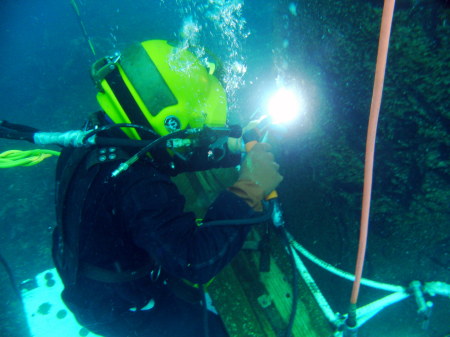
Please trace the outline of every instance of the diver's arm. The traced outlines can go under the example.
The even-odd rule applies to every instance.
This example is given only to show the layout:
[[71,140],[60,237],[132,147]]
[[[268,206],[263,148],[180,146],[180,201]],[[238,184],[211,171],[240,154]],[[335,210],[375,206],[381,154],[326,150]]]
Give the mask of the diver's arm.
[[[278,171],[278,165],[274,161],[267,144],[257,144],[248,154],[241,166],[240,179],[227,191],[222,192],[209,208],[206,214],[204,227],[196,227],[194,213],[183,213],[184,203],[184,197],[180,195],[175,185],[161,175],[160,179],[151,178],[133,185],[122,198],[122,214],[129,214],[126,218],[133,237],[136,244],[147,251],[170,274],[187,279],[193,282],[201,283],[206,282],[217,274],[237,253],[241,248],[250,229],[250,225],[234,226],[207,226],[208,221],[225,220],[248,219],[257,215],[262,210],[261,203],[262,199],[278,186],[282,179]],[[149,168],[142,167],[148,176]],[[134,173],[129,177],[137,177]]]
[[[183,212],[184,198],[179,193],[175,185],[168,182],[160,182],[150,181],[135,185],[123,197],[122,212],[130,215],[127,221],[133,237],[135,244],[144,249],[160,264],[165,271],[174,276],[198,283],[204,283],[208,281],[227,265],[240,250],[250,229],[250,225],[236,226],[219,226],[201,229],[196,225],[194,214]],[[231,192],[225,190],[210,207],[206,215],[205,220],[247,219],[257,214],[243,199]]]

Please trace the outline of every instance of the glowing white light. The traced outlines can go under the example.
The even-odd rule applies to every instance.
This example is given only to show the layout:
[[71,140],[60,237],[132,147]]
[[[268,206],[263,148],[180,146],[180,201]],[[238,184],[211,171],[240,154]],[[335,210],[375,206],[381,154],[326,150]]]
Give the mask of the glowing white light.
[[285,88],[281,88],[268,100],[268,113],[271,118],[274,124],[286,123],[291,121],[295,119],[299,115],[301,108],[301,101],[299,95],[292,90]]

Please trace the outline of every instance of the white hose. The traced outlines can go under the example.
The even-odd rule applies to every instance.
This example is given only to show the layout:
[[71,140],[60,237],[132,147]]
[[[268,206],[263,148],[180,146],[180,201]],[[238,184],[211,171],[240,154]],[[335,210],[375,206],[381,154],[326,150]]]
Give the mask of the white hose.
[[[318,258],[305,249],[304,247],[294,240],[292,236],[288,232],[288,236],[292,247],[312,262],[326,270],[336,275],[348,280],[353,281],[354,279],[354,275],[350,273],[341,270]],[[361,280],[361,284],[374,288],[391,292],[403,292],[407,289],[402,286],[383,283],[362,278]]]
[[439,295],[450,298],[450,284],[449,284],[442,282],[437,281],[433,282],[429,282],[425,283],[423,291],[431,296]]
[[321,292],[314,280],[301,260],[297,252],[292,249],[293,256],[298,270],[316,300],[328,321],[337,326],[340,324],[339,317],[334,313],[329,304]]
[[[354,281],[354,275],[341,270],[318,258],[305,249],[303,246],[296,242],[291,234],[287,232],[287,236],[291,245],[296,250],[292,250],[295,262],[299,272],[316,300],[328,321],[337,327],[341,327],[345,320],[346,315],[341,315],[334,313],[329,304],[323,295],[301,259],[298,252],[320,267],[334,274],[350,281]],[[411,296],[403,286],[387,284],[362,278],[361,284],[374,288],[391,292],[391,294],[357,309],[357,327],[361,326],[382,310],[387,307]],[[426,282],[422,290],[432,296],[439,295],[450,298],[450,284],[442,282]],[[342,337],[342,331],[336,331],[334,337]]]
[[404,299],[409,298],[410,294],[403,292],[397,292],[386,296],[378,300],[357,309],[357,319],[358,327],[362,326],[362,325],[379,312],[385,308]]
[[34,143],[42,145],[59,145],[65,147],[83,147],[89,145],[95,144],[95,137],[89,137],[86,144],[82,141],[88,132],[79,130],[73,130],[62,133],[60,132],[38,132],[34,134]]

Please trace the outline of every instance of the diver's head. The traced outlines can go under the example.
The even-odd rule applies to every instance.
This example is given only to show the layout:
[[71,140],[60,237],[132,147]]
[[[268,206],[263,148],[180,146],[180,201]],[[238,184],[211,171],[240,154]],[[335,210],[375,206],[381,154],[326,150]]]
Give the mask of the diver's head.
[[[188,128],[202,128],[203,126],[220,127],[226,124],[227,105],[225,91],[219,82],[201,63],[190,51],[174,47],[166,41],[160,40],[150,40],[131,46],[122,53],[101,59],[92,66],[91,74],[99,90],[97,97],[99,104],[114,123],[131,123],[153,128],[155,132],[162,136],[180,130]],[[123,130],[131,139],[142,139],[138,129],[128,128]]]

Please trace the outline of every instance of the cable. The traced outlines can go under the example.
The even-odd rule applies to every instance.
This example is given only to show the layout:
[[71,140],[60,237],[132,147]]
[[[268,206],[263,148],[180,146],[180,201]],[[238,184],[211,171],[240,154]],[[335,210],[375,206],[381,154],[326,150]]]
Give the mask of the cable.
[[75,0],[70,0],[72,6],[78,18],[78,21],[80,25],[83,35],[86,40],[94,57],[96,57],[96,54],[94,46],[88,34],[84,24],[81,18],[80,12],[77,3],[76,4]]
[[159,135],[151,129],[147,127],[141,125],[129,123],[119,123],[115,124],[112,124],[100,127],[101,128],[94,129],[90,131],[83,137],[82,142],[85,143],[87,142],[87,139],[102,132],[104,132],[114,128],[133,128],[140,129],[149,133],[153,136],[159,138]]
[[285,336],[290,337],[292,336],[292,330],[294,323],[296,315],[298,304],[298,295],[299,291],[298,286],[298,274],[295,261],[294,254],[286,229],[281,225],[280,231],[284,244],[288,252],[289,259],[292,267],[293,275],[292,287],[293,291],[292,306],[289,320],[288,325],[286,329]]
[[25,140],[29,142],[34,143],[33,135],[40,130],[24,125],[11,123],[4,120],[0,120],[0,138],[10,139],[17,140]]
[[200,229],[206,229],[210,227],[223,226],[236,226],[251,225],[255,225],[261,223],[262,223],[271,219],[271,214],[272,213],[268,212],[263,215],[258,217],[246,219],[235,219],[223,220],[209,221],[201,224],[199,228]]
[[160,137],[144,147],[130,158],[126,161],[120,164],[118,168],[112,172],[111,176],[114,178],[120,174],[125,171],[138,160],[142,157],[154,147],[171,139],[191,134],[198,134],[200,131],[200,129],[186,129],[184,130],[180,130],[164,136]]
[[15,279],[11,269],[8,264],[7,262],[1,254],[0,255],[0,261],[1,263],[4,267],[8,275],[9,280],[15,294],[19,300],[21,302],[22,302],[22,298],[20,294],[20,292],[16,285]]
[[202,283],[200,286],[200,290],[202,297],[203,307],[202,305],[203,313],[203,323],[204,337],[209,337],[209,331],[208,314],[208,310],[206,296],[206,292],[205,287]]
[[141,148],[146,145],[152,142],[153,141],[143,140],[138,140],[123,138],[114,138],[97,136],[96,138],[95,136],[95,145],[100,146],[124,147],[128,147]]
[[60,152],[44,149],[36,149],[32,150],[25,151],[15,150],[11,150],[0,153],[0,168],[11,168],[21,166],[31,166],[35,165],[52,156],[59,156]]
[[160,137],[144,147],[139,152],[134,155],[139,158],[140,158],[150,151],[150,149],[173,138],[179,138],[180,136],[184,136],[188,134],[194,134],[199,133],[200,129],[187,129],[183,130],[177,131],[167,135]]

